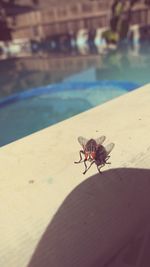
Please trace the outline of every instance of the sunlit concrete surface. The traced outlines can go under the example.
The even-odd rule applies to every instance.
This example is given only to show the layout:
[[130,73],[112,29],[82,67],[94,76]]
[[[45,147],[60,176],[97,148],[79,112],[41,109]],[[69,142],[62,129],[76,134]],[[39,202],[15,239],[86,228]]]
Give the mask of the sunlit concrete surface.
[[[0,148],[0,253],[0,266],[5,267],[89,267],[99,267],[106,263],[124,246],[138,233],[143,231],[149,222],[150,214],[149,204],[150,200],[150,85],[141,88],[86,112],[19,140],[4,147]],[[79,159],[80,146],[77,140],[79,135],[89,138],[106,135],[105,145],[110,142],[115,142],[115,147],[111,154],[111,165],[104,166],[102,175],[97,173],[97,167],[93,165],[86,175],[82,174],[84,168],[83,164],[74,165],[74,161]]]

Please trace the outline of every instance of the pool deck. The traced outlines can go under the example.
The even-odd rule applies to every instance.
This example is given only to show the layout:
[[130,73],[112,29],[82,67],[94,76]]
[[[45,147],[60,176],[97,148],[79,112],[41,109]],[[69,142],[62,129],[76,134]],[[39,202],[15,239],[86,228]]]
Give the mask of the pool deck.
[[[0,235],[0,266],[7,267],[101,267],[138,232],[143,231],[150,218],[150,211],[149,207],[150,199],[150,84],[145,86],[74,117],[40,131],[1,148],[0,153],[1,162],[0,167],[0,179],[1,187],[0,216],[1,220]],[[77,140],[79,135],[89,138],[106,135],[105,145],[110,142],[115,142],[115,147],[111,154],[111,165],[104,166],[102,175],[97,173],[97,167],[93,165],[86,175],[82,174],[84,168],[83,164],[74,164],[74,161],[79,159],[80,146]]]

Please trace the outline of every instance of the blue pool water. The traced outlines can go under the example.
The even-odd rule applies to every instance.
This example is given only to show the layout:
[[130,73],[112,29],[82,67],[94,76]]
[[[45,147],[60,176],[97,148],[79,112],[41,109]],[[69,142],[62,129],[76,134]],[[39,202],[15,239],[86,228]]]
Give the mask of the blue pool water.
[[131,47],[111,52],[106,55],[89,54],[85,56],[77,55],[71,55],[56,57],[50,57],[42,58],[34,57],[23,59],[10,60],[0,63],[0,125],[1,129],[0,138],[0,146],[4,145],[51,125],[64,120],[89,109],[128,92],[144,84],[150,82],[150,77],[149,73],[150,67],[150,48],[149,43],[141,46],[139,50]]
[[102,81],[100,82],[71,82],[52,85],[47,86],[38,88],[23,92],[19,94],[14,94],[0,101],[0,116],[1,132],[0,145],[4,145],[41,129],[54,124],[68,118],[87,110],[91,108],[130,91],[138,87],[137,83],[130,82],[108,81]]

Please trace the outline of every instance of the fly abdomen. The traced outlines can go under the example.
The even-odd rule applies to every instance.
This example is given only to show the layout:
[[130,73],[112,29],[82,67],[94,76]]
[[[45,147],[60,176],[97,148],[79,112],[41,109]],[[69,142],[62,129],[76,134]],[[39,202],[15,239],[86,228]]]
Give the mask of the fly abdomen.
[[98,165],[105,163],[105,160],[107,156],[107,153],[104,147],[105,146],[100,145],[97,150],[96,153],[96,157],[95,158],[97,162],[98,163],[100,163]]

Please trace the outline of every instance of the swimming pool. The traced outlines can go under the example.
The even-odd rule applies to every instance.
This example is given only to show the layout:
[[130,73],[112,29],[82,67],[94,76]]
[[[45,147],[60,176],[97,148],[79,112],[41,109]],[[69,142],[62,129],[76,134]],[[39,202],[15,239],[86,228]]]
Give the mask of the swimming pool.
[[15,94],[0,101],[0,116],[1,132],[0,145],[4,145],[41,129],[54,124],[68,118],[87,110],[95,106],[103,103],[107,101],[123,94],[136,88],[138,84],[130,82],[104,81],[102,82],[86,82],[62,83],[34,89],[20,93],[21,94]]
[[34,59],[30,58],[23,61],[16,61],[15,64],[10,66],[10,73],[5,71],[4,75],[0,76],[1,83],[0,114],[1,135],[0,136],[0,146],[4,145],[51,125],[64,120],[89,109],[128,92],[150,81],[149,73],[150,61],[149,50],[144,49],[139,51],[125,49],[112,52],[105,56],[94,55],[80,56],[79,55],[56,59],[41,59],[37,62],[37,57]]

